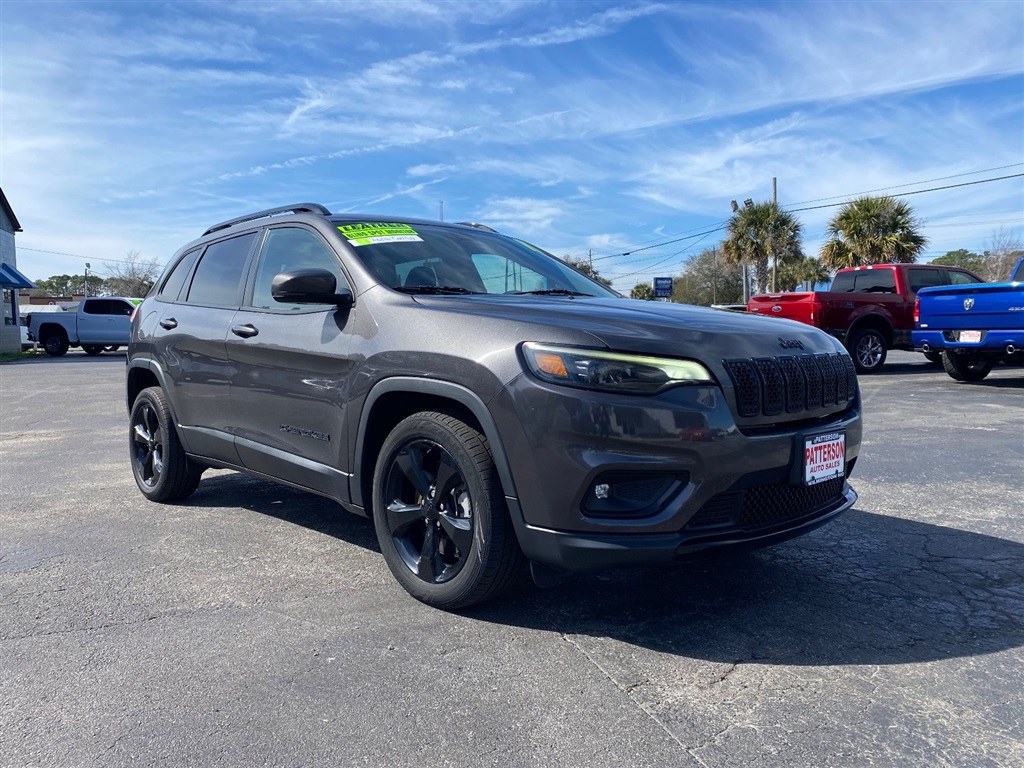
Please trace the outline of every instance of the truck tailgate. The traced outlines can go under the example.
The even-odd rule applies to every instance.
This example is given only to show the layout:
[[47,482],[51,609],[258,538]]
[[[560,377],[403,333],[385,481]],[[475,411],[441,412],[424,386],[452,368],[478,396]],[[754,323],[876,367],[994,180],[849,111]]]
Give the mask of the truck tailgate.
[[942,330],[981,329],[990,330],[1004,330],[1024,328],[1024,284],[1011,285],[1003,284],[980,284],[951,288],[937,288],[922,290],[919,294],[921,317],[926,321],[919,326],[923,329]]
[[815,294],[811,292],[795,292],[793,293],[771,294],[758,295],[751,298],[748,304],[747,312],[799,321],[807,324],[814,325],[814,300]]

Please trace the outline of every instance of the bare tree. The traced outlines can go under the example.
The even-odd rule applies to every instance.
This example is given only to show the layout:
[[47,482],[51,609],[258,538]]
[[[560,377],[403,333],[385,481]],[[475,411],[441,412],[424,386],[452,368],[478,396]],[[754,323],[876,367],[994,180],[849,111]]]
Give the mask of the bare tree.
[[993,282],[1009,281],[1014,266],[1024,253],[1024,248],[1019,238],[1006,231],[1003,227],[993,233],[988,249],[983,254],[980,274],[985,280]]
[[160,271],[160,266],[156,259],[142,259],[138,250],[132,250],[127,252],[123,261],[119,262],[108,262],[108,276],[106,280],[106,286],[111,294],[128,297],[143,297],[148,293]]

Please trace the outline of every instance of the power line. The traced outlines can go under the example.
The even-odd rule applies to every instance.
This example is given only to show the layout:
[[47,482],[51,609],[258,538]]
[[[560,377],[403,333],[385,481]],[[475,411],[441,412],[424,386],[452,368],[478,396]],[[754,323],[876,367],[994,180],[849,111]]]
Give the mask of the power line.
[[917,184],[928,183],[993,171],[1022,166],[1024,163],[1014,163],[1011,164],[941,177],[895,185],[844,195],[839,195],[792,203],[790,205],[801,205],[837,199],[843,199],[861,195],[871,194],[875,192],[890,190],[906,186],[912,186]]
[[[134,261],[120,260],[62,252],[18,246],[18,251],[29,251],[69,257],[92,261],[110,263],[133,264],[139,263],[139,259]],[[144,259],[140,261],[148,261]]]
[[[1010,175],[961,183],[899,193],[901,197],[928,192],[955,188],[980,184],[1015,178],[1024,177],[1024,173],[1020,173]],[[835,207],[845,204],[843,203],[830,203],[828,204],[798,208],[789,208],[788,211],[795,212]]]

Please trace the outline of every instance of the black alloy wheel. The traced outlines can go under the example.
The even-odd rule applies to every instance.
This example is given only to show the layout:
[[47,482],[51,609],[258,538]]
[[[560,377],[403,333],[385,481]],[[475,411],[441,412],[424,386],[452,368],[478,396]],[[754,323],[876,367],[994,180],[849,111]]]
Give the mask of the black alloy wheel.
[[420,580],[432,584],[441,584],[451,579],[462,569],[473,547],[473,505],[465,479],[450,452],[437,443],[426,439],[414,439],[404,443],[392,462],[384,486],[385,511],[387,526],[398,553],[407,568]]
[[51,332],[45,338],[43,342],[43,346],[46,353],[49,356],[57,357],[65,355],[69,347],[69,343],[67,337],[61,332]]
[[160,502],[180,500],[185,498],[195,490],[201,478],[202,470],[188,459],[181,444],[162,390],[158,387],[150,387],[141,392],[132,407],[129,433],[130,455],[134,478],[141,492],[150,500]]
[[395,427],[380,450],[373,479],[373,516],[380,548],[393,575],[412,596],[428,604],[449,610],[466,607],[493,597],[509,585],[520,568],[521,555],[506,507],[502,487],[485,437],[473,427],[451,415],[437,412],[422,412],[409,417]]

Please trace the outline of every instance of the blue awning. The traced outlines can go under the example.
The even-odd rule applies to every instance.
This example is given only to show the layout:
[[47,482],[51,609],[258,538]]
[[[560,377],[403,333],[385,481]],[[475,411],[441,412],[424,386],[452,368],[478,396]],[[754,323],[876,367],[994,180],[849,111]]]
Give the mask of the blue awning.
[[16,269],[12,264],[0,263],[0,286],[7,288],[36,288],[37,286]]

